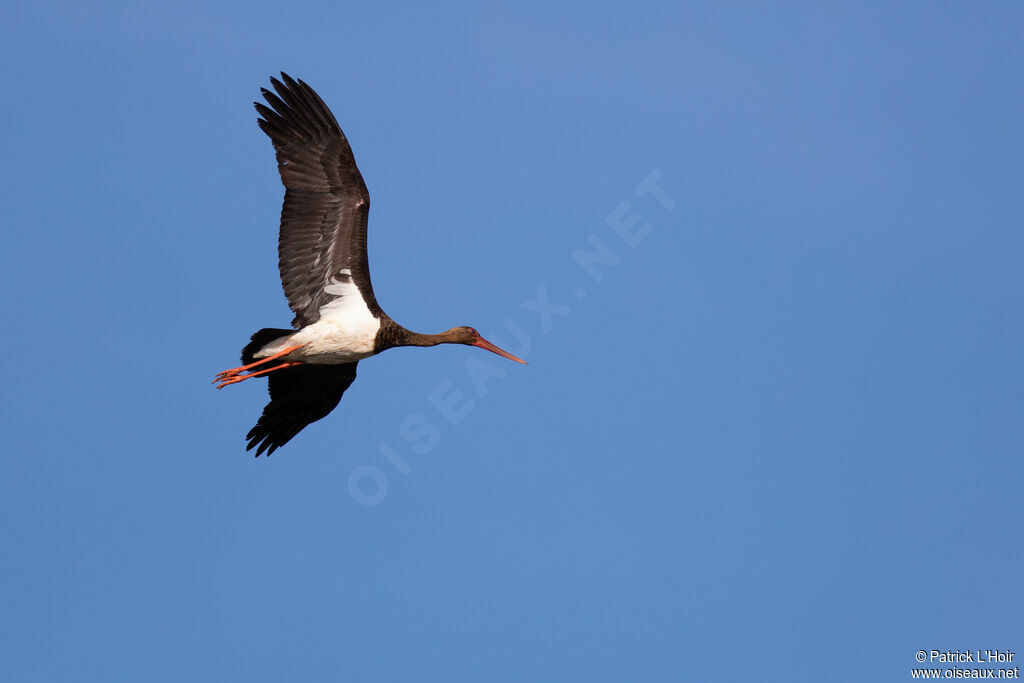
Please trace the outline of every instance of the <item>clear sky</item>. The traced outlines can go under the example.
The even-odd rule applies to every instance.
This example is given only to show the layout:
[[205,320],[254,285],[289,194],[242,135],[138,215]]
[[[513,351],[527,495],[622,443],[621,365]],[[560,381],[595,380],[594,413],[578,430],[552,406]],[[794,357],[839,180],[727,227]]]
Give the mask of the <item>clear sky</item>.
[[[0,679],[12,681],[876,681],[909,679],[918,649],[1024,649],[1022,489],[1024,439],[1022,161],[1022,9],[1019,3],[532,3],[168,3],[8,3],[0,32],[3,79],[3,398],[0,473]],[[366,361],[339,408],[268,459],[245,454],[243,437],[266,402],[262,380],[214,391],[211,375],[233,365],[252,331],[291,320],[278,280],[275,248],[282,187],[251,103],[281,69],[316,87],[345,129],[371,193],[370,256],[377,298],[392,317],[418,332],[471,324],[531,362],[523,367],[468,347],[396,350]]]

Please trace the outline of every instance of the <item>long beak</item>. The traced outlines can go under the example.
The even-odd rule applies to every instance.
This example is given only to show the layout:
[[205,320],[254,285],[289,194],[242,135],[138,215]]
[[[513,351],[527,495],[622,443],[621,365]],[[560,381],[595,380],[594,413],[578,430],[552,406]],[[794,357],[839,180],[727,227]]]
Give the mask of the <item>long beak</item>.
[[479,336],[473,345],[491,352],[508,359],[525,365],[527,362],[500,348]]

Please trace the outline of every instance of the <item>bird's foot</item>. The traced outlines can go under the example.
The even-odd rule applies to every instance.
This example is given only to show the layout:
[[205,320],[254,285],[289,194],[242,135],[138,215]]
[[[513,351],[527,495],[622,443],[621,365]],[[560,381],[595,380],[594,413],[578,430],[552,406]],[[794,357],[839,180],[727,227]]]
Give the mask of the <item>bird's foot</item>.
[[[262,365],[279,358],[286,356],[292,352],[302,348],[303,345],[295,345],[286,348],[270,356],[258,360],[252,363],[223,371],[216,374],[212,383],[221,383],[220,388],[236,381],[240,381],[256,374],[265,374],[261,372],[242,375],[241,373],[252,368]],[[287,364],[272,369],[287,367]],[[227,383],[226,380],[234,380]]]
[[300,362],[286,362],[270,368],[244,374],[236,373],[221,378],[216,388],[221,389],[229,385],[240,382],[253,377],[264,375],[273,371],[303,364]]

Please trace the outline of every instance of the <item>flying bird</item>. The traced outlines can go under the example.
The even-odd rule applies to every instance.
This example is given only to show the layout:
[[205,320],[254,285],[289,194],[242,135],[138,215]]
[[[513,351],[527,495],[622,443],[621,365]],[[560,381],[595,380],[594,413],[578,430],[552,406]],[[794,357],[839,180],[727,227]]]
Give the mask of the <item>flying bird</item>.
[[446,343],[476,346],[519,363],[526,362],[486,340],[473,327],[457,326],[439,334],[421,334],[408,330],[391,319],[378,304],[371,284],[367,255],[367,231],[369,195],[347,139],[329,108],[310,86],[283,73],[280,80],[270,78],[274,92],[261,88],[266,104],[255,102],[260,127],[272,141],[285,191],[278,243],[279,267],[284,292],[294,316],[291,329],[265,328],[255,333],[242,351],[242,365],[216,374],[217,389],[254,377],[267,376],[270,399],[256,425],[247,434],[247,450],[270,454],[293,438],[301,429],[331,413],[356,377],[357,362],[391,348],[403,346],[428,347]]

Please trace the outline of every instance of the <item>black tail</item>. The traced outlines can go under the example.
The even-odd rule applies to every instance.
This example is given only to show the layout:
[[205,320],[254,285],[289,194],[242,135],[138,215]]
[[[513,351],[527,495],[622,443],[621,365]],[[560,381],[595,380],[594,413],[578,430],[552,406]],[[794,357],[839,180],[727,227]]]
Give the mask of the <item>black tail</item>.
[[268,344],[277,339],[293,334],[296,330],[290,329],[265,328],[258,331],[252,335],[251,340],[243,349],[241,359],[244,366],[252,363],[256,360],[254,356],[258,351]]

